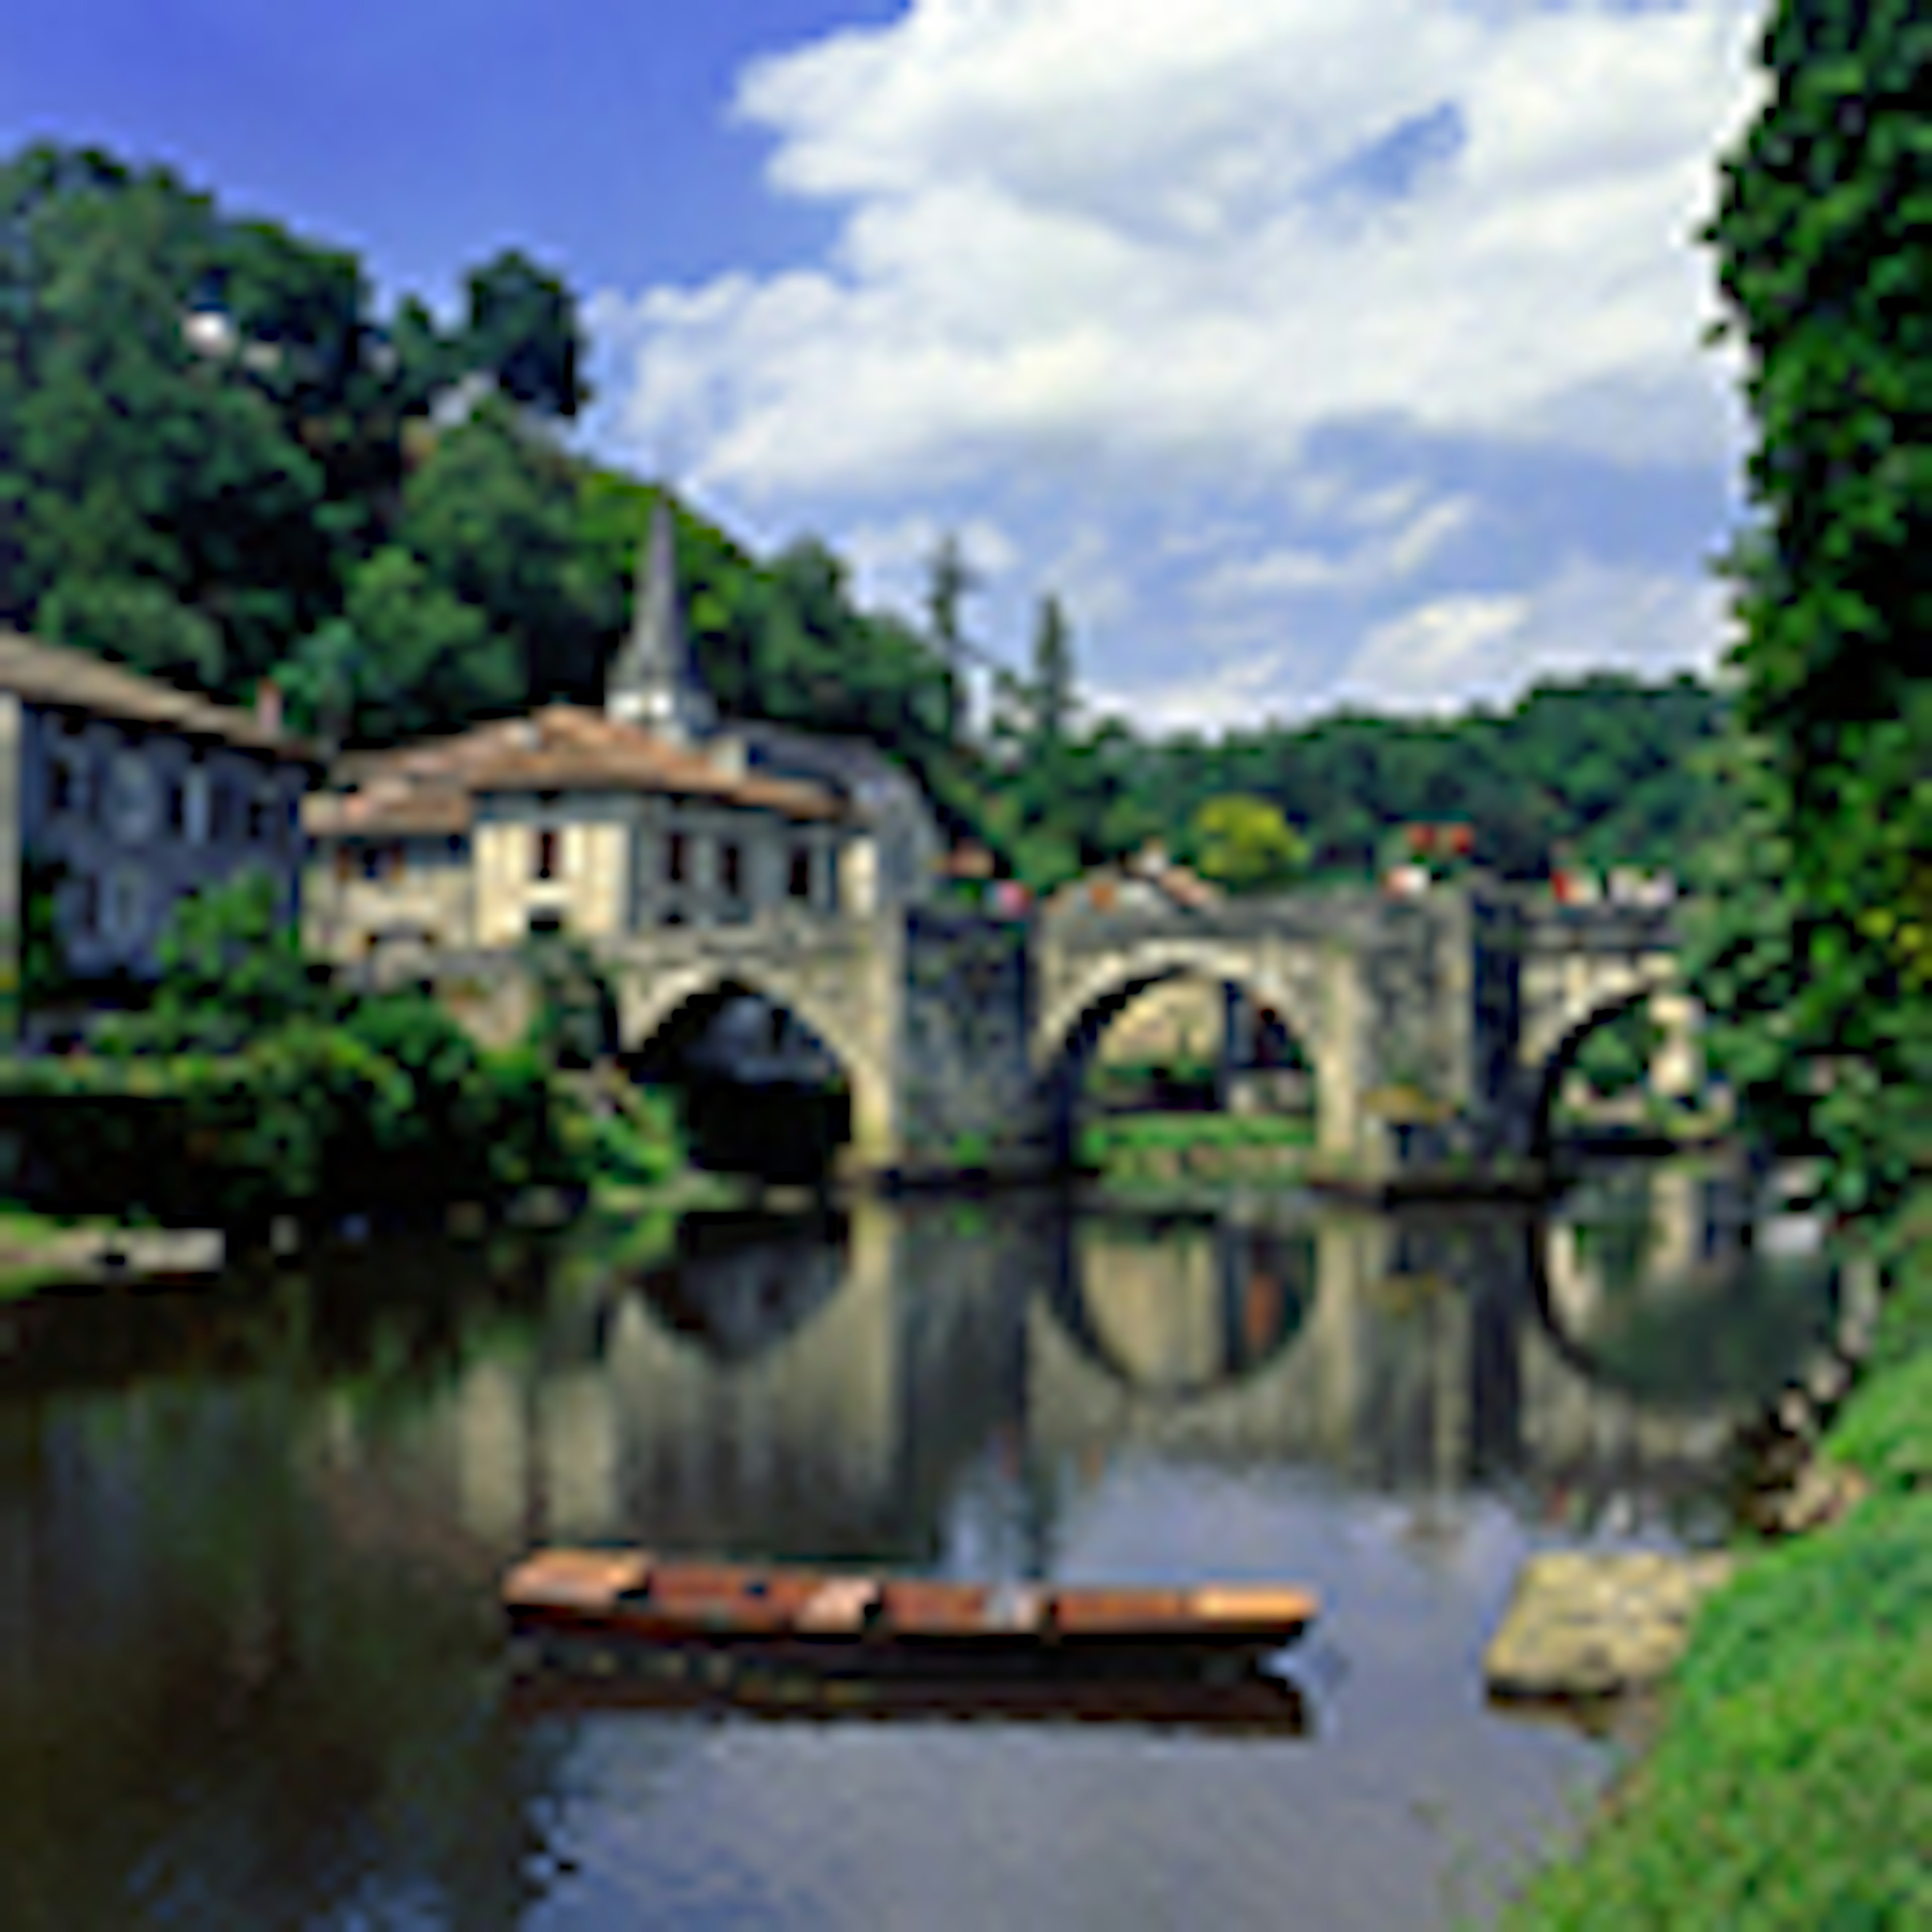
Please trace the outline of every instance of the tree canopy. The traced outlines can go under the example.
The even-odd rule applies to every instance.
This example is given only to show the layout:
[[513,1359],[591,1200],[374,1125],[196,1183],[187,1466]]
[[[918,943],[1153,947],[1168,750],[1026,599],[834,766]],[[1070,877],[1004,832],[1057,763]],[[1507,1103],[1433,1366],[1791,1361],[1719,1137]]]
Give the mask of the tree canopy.
[[1932,88],[1932,31],[1905,1],[1780,0],[1761,46],[1774,86],[1724,167],[1720,208],[1705,237],[1714,245],[1729,314],[1717,332],[1738,334],[1750,350],[1748,392],[1759,436],[1748,469],[1754,521],[1722,566],[1737,586],[1743,634],[1733,654],[1739,731],[1724,760],[1733,808],[1710,862],[1720,894],[1699,942],[1698,979],[1715,1024],[1713,1052],[1781,1138],[1816,1138],[1830,1150],[1831,1191],[1846,1209],[1882,1208],[1931,1155],[1924,1101],[1932,1079],[1932,666],[1924,647],[1932,610],[1932,140],[1922,106]]

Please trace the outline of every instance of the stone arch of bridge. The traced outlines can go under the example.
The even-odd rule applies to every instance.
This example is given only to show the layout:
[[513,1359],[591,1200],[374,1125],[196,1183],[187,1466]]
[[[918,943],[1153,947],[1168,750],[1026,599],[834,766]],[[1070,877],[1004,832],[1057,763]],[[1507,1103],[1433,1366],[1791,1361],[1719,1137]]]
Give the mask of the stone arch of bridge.
[[1188,977],[1235,986],[1275,1016],[1294,1038],[1313,1071],[1318,1138],[1324,1147],[1333,1144],[1362,1081],[1351,1040],[1330,1021],[1321,959],[1315,947],[1290,950],[1272,946],[1264,956],[1236,945],[1187,940],[1153,940],[1112,950],[1086,970],[1048,1005],[1034,1028],[1030,1053],[1036,1076],[1055,1094],[1063,1114],[1070,1110],[1088,1058],[1108,1027],[1137,997],[1156,986]]
[[839,1064],[851,1096],[851,1147],[861,1160],[889,1156],[892,1150],[895,1088],[892,1070],[871,1041],[854,1030],[846,1014],[821,1000],[811,986],[796,983],[785,973],[734,962],[694,962],[665,971],[625,974],[617,982],[620,1046],[627,1058],[639,1059],[678,1022],[738,996],[752,994],[789,1012],[817,1035]]
[[1532,1150],[1540,1156],[1548,1150],[1551,1120],[1558,1094],[1588,1037],[1663,994],[1681,994],[1681,980],[1675,958],[1667,955],[1648,955],[1634,962],[1619,962],[1614,970],[1600,970],[1526,1030],[1521,1054]]

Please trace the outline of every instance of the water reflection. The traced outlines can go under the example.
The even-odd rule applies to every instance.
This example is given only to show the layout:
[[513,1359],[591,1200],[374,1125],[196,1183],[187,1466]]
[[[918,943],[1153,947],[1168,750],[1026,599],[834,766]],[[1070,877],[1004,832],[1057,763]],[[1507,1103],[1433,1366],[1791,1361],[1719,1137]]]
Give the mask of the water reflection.
[[[1750,1254],[1723,1177],[1669,1175],[1583,1193],[1549,1224],[1513,1214],[1069,1216],[1043,1199],[974,1218],[950,1206],[858,1209],[839,1222],[692,1222],[674,1258],[641,1270],[595,1242],[388,1245],[200,1295],[93,1297],[0,1311],[0,1924],[624,1923],[662,1892],[703,1924],[752,1898],[777,1922],[835,1924],[893,1904],[899,1859],[924,1860],[946,1896],[982,1888],[1001,1923],[1120,1909],[1180,1864],[1197,1871],[1195,1917],[1253,1917],[1293,1883],[1324,1924],[1427,1923],[1456,1858],[1548,1822],[1562,1779],[1596,1765],[1577,1741],[1511,1728],[1482,1710],[1471,1663],[1522,1549],[1556,1526],[1662,1531],[1708,1521],[1728,1418],[1790,1372],[1829,1315],[1817,1265]],[[492,1586],[499,1565],[535,1540],[602,1537],[766,1557],[849,1558],[995,1575],[1296,1575],[1330,1600],[1312,1681],[1339,1721],[1258,1768],[1185,1756],[1172,1726],[1046,1744],[1053,1728],[889,1726],[892,1744],[841,1743],[832,1780],[822,1728],[721,1726],[698,1711],[512,1718],[500,1698]],[[1064,1868],[1065,1844],[1107,1843],[1106,1880]],[[832,1847],[856,1874],[806,1905]],[[1146,1809],[1150,1766],[1172,1813]]]

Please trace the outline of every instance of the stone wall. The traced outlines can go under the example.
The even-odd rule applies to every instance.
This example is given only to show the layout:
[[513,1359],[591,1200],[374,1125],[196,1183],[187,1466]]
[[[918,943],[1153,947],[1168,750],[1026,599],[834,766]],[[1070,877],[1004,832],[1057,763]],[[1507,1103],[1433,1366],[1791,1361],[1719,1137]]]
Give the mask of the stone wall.
[[[22,705],[15,759],[20,850],[28,857],[58,862],[70,875],[60,899],[61,936],[70,964],[80,974],[157,970],[156,944],[179,900],[256,868],[274,879],[285,916],[298,916],[302,848],[298,808],[308,778],[301,765],[228,743],[202,742],[164,729]],[[56,774],[66,795],[56,804]]]
[[378,856],[382,876],[368,877],[362,848],[332,841],[308,866],[303,877],[303,931],[305,946],[319,956],[346,962],[362,958],[388,934],[421,934],[437,945],[462,950],[475,944],[474,874],[466,836],[397,837],[374,849],[395,855],[393,860]]
[[1028,923],[919,908],[905,915],[902,1013],[899,1038],[899,1165],[910,1172],[963,1167],[1013,1174],[1042,1168],[1052,1156],[1052,1121],[1028,1053],[1034,1004],[1031,929]]

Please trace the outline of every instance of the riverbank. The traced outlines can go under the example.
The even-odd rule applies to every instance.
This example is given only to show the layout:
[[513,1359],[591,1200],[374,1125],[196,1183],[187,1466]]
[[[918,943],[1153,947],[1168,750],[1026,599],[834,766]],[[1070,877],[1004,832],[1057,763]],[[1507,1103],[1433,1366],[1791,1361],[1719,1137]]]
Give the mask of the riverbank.
[[116,1224],[100,1220],[68,1221],[44,1216],[14,1204],[0,1206],[0,1303],[19,1299],[70,1278],[83,1245],[91,1250],[107,1234],[122,1232]]
[[1132,1192],[1239,1186],[1259,1181],[1293,1182],[1306,1173],[1313,1149],[1313,1123],[1302,1117],[1264,1114],[1244,1115],[1201,1112],[1138,1113],[1102,1118],[1088,1124],[1080,1138],[1082,1164],[1106,1188]]
[[1627,1777],[1575,1858],[1545,1868],[1503,1918],[1514,1932],[1622,1932],[1625,1927],[1904,1927],[1932,1920],[1932,1647],[1925,1641],[1932,1610],[1932,1188],[1910,1202],[1880,1245],[1892,1283],[1864,1376],[1837,1417],[1821,1448],[1826,1466],[1856,1472],[1869,1493],[1831,1527],[1762,1551],[1705,1606],[1667,1694],[1665,1719],[1655,1748]]

